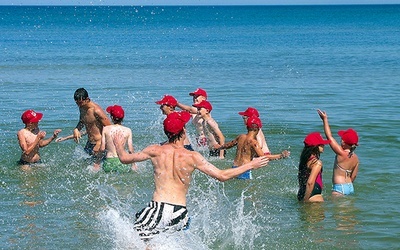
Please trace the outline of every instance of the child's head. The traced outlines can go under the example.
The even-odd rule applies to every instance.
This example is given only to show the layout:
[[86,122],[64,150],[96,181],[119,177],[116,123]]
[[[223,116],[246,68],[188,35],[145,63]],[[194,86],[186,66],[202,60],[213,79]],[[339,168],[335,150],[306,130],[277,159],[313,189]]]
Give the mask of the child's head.
[[261,121],[258,117],[254,116],[252,116],[248,118],[246,122],[246,126],[249,131],[252,130],[257,130],[261,129],[262,125]]
[[197,108],[199,110],[203,108],[207,110],[209,114],[212,110],[212,106],[211,103],[205,100],[201,101],[201,102],[197,104],[193,104],[193,106]]
[[118,105],[115,105],[107,107],[106,111],[109,113],[114,123],[121,123],[123,121],[124,115],[124,111],[122,107]]

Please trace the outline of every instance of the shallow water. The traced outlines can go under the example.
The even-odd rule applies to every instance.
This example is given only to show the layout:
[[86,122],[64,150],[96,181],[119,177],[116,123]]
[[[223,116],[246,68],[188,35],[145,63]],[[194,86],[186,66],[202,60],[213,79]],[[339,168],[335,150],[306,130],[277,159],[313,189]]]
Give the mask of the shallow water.
[[[114,104],[122,105],[127,113],[124,124],[132,129],[136,150],[165,140],[162,129],[162,116],[155,102],[165,94],[171,94],[184,103],[191,104],[189,93],[199,87],[206,89],[214,108],[212,114],[228,140],[245,131],[239,112],[250,106],[259,108],[268,144],[274,154],[286,148],[292,152],[289,159],[271,162],[269,167],[254,172],[252,181],[234,180],[220,183],[200,173],[195,173],[188,197],[188,207],[192,220],[190,230],[154,239],[155,249],[164,249],[163,242],[171,249],[396,249],[400,231],[397,187],[399,182],[399,90],[400,56],[398,46],[400,39],[398,32],[400,7],[396,6],[222,7],[0,7],[0,51],[0,91],[1,109],[0,132],[3,156],[0,160],[0,191],[2,199],[0,213],[0,248],[11,249],[27,248],[40,249],[60,248],[143,249],[144,245],[132,229],[134,214],[152,198],[152,168],[149,162],[139,163],[140,172],[121,174],[92,173],[83,151],[84,141],[77,145],[72,141],[51,144],[40,151],[44,164],[26,172],[19,169],[16,163],[20,155],[15,133],[22,127],[20,116],[24,110],[32,108],[45,114],[39,126],[50,135],[55,128],[63,129],[62,135],[69,135],[78,122],[78,110],[73,100],[74,89],[85,87],[92,99],[103,107]],[[334,155],[328,147],[322,156],[325,204],[301,204],[297,202],[297,164],[305,135],[312,131],[322,131],[322,124],[316,112],[317,107],[327,111],[333,132],[353,126],[360,134],[360,145],[357,150],[361,163],[354,196],[336,199],[330,195],[331,176]],[[235,151],[229,150],[226,160],[209,159],[219,168],[230,168]],[[194,139],[193,127],[189,125],[190,138]]]

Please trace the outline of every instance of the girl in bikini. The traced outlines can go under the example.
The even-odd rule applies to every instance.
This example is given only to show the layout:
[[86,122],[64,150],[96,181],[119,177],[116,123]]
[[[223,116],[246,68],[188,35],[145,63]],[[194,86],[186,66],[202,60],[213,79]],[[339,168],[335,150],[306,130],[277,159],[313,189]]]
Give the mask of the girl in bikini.
[[358,157],[354,152],[358,144],[358,135],[356,131],[350,128],[346,130],[341,130],[337,133],[341,138],[341,145],[333,138],[328,121],[328,117],[326,112],[319,110],[317,110],[318,113],[323,122],[325,134],[330,141],[329,145],[336,154],[334,164],[332,181],[333,185],[332,192],[333,195],[346,195],[353,194],[354,190],[353,183],[356,178],[358,171],[359,161]]
[[305,137],[304,143],[304,147],[300,157],[299,167],[298,172],[299,190],[297,196],[299,201],[310,202],[323,202],[324,200],[322,196],[323,183],[322,178],[322,162],[320,159],[320,155],[324,150],[324,145],[329,144],[330,140],[324,140],[319,132],[312,132]]

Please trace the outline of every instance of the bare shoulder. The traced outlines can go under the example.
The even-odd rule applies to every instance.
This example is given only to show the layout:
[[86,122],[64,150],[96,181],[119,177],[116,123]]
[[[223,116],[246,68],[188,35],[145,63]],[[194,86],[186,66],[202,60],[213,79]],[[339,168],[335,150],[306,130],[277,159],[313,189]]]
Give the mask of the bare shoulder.
[[308,163],[308,167],[311,169],[315,168],[322,167],[322,161],[319,159],[311,159]]
[[131,129],[130,128],[125,126],[121,126],[122,129],[127,133],[132,133]]
[[27,130],[24,129],[22,129],[18,131],[17,134],[18,138],[22,138],[25,137],[26,133],[24,132]]

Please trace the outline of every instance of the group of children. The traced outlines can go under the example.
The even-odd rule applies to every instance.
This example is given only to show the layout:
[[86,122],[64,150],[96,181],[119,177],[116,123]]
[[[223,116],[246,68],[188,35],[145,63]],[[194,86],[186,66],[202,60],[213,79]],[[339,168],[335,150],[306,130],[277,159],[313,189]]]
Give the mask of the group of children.
[[[284,150],[279,154],[271,154],[262,130],[262,124],[257,109],[250,107],[238,114],[242,116],[248,133],[238,135],[234,140],[227,142],[217,123],[211,116],[212,106],[207,99],[207,92],[203,89],[199,88],[188,94],[194,98],[191,106],[180,103],[172,95],[164,95],[162,99],[154,102],[159,105],[163,114],[167,116],[176,112],[176,107],[189,114],[196,129],[196,140],[197,146],[209,147],[209,155],[224,159],[227,148],[237,147],[232,169],[250,162],[256,157],[264,156],[269,160],[277,160],[289,157],[291,152]],[[333,193],[346,195],[354,192],[353,183],[358,173],[358,158],[354,151],[358,143],[358,134],[352,129],[338,132],[342,140],[340,144],[334,139],[331,133],[326,113],[318,109],[318,113],[322,120],[327,140],[324,140],[319,132],[315,132],[308,134],[304,141],[304,147],[300,157],[298,176],[299,185],[298,200],[307,202],[322,201],[322,164],[320,156],[324,149],[324,145],[329,144],[336,155],[333,172]],[[99,170],[101,165],[105,172],[137,170],[137,167],[134,162],[128,165],[121,163],[112,137],[118,131],[122,133],[128,153],[134,153],[131,129],[122,125],[124,117],[124,110],[120,105],[107,106],[106,111],[110,115],[111,121],[107,116],[103,109],[97,104],[90,100],[88,93],[83,87],[75,91],[74,99],[80,110],[80,119],[72,135],[57,139],[58,142],[73,138],[77,143],[84,134],[88,134],[88,140],[84,150],[93,157],[95,171]],[[39,148],[46,146],[51,142],[56,139],[61,130],[55,129],[51,138],[45,139],[46,133],[39,130],[38,123],[44,115],[33,110],[26,110],[21,117],[25,127],[18,132],[18,139],[22,152],[19,164],[26,168],[33,164],[40,163]],[[238,179],[252,179],[252,174],[250,170],[237,176]],[[184,148],[190,151],[194,150],[188,138],[184,138]]]

